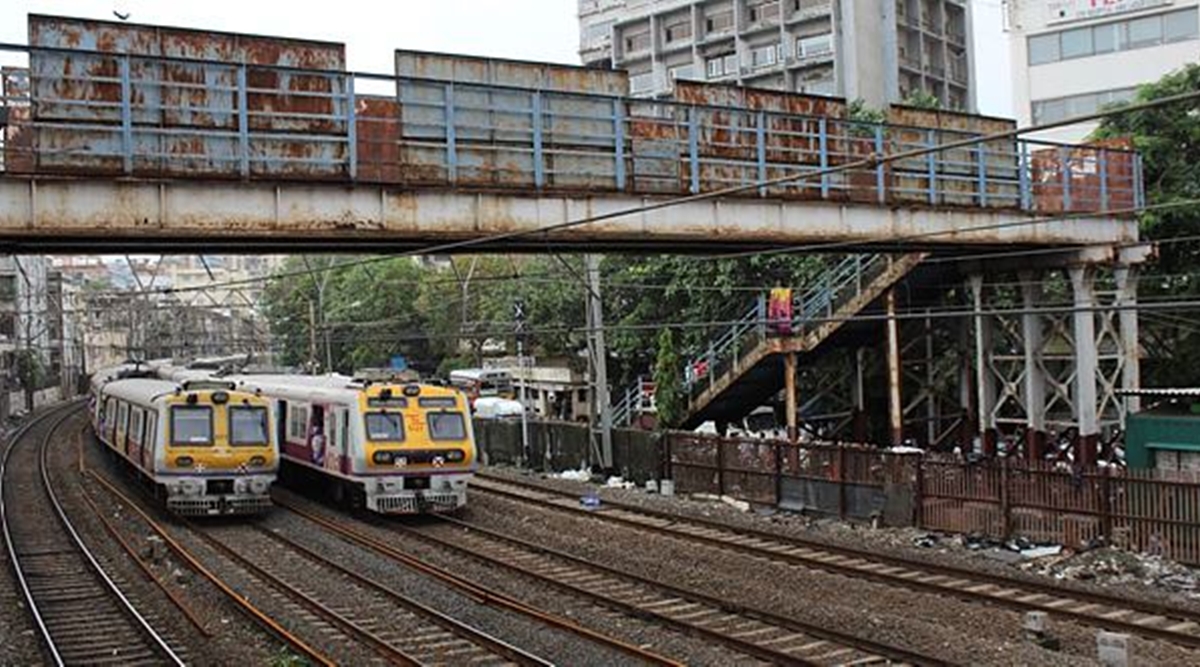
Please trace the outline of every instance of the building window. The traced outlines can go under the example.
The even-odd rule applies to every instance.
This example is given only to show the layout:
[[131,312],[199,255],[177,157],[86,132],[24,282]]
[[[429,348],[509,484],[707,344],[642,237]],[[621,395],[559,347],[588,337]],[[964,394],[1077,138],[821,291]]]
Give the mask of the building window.
[[1070,59],[1156,46],[1161,44],[1200,39],[1200,11],[1196,7],[1156,15],[1032,36],[1028,38],[1028,63],[1032,66]]
[[1065,31],[1061,35],[1061,41],[1060,52],[1063,59],[1073,58],[1087,56],[1093,54],[1092,30],[1091,27]]
[[665,26],[664,31],[664,41],[669,44],[678,41],[689,39],[691,36],[691,25],[689,20],[682,20]]
[[730,53],[708,58],[706,61],[706,67],[707,77],[710,79],[720,78],[724,76],[735,75],[737,72],[737,58],[736,54]]
[[653,89],[653,74],[649,72],[630,76],[629,80],[631,93],[636,94],[648,92]]
[[796,58],[803,59],[819,57],[831,54],[833,50],[833,38],[832,34],[821,35],[799,38],[796,42]]
[[751,51],[751,64],[752,68],[756,69],[768,67],[775,65],[778,61],[779,45],[773,44],[754,48]]
[[1074,117],[1093,114],[1111,104],[1130,101],[1136,94],[1137,89],[1131,87],[1044,100],[1034,101],[1032,105],[1032,118],[1035,125],[1060,121]]
[[667,72],[669,81],[682,80],[691,80],[696,78],[694,74],[694,69],[692,65],[688,64],[668,68]]
[[625,36],[624,43],[626,53],[635,53],[649,49],[651,44],[650,34],[649,31],[641,31],[643,32],[632,33]]
[[17,277],[14,275],[2,275],[0,278],[0,302],[12,302],[16,300],[17,296]]
[[705,28],[707,33],[715,33],[727,31],[733,27],[733,13],[732,9],[726,9],[706,16]]

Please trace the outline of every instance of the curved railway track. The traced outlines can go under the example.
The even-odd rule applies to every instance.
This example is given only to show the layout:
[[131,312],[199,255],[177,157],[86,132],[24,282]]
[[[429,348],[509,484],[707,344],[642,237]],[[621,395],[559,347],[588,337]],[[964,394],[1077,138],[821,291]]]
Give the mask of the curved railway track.
[[[461,555],[518,572],[522,575],[637,617],[652,619],[661,624],[778,665],[860,665],[893,664],[944,665],[948,663],[931,656],[803,622],[767,611],[736,604],[702,593],[621,571],[600,563],[513,537],[453,517],[441,516],[441,524],[416,528],[395,523],[388,527]],[[452,537],[441,537],[439,533],[453,531]]]
[[1171,606],[1011,578],[1005,576],[824,543],[665,512],[607,500],[597,509],[580,508],[578,495],[516,480],[477,473],[471,490],[562,512],[567,512],[650,532],[810,569],[816,569],[860,579],[1022,611],[1039,611],[1086,625],[1164,641],[1191,648],[1200,648],[1200,614]]
[[49,472],[48,454],[64,422],[83,408],[76,402],[32,417],[13,437],[0,463],[0,515],[6,547],[20,588],[49,655],[55,664],[184,665],[183,651],[172,647],[135,607],[85,545],[62,506]]

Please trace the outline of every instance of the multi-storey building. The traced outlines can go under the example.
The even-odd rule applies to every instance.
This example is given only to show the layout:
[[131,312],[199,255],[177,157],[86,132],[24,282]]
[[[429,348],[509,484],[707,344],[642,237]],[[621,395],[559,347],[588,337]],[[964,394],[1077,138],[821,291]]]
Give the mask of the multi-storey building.
[[[1200,58],[1200,0],[1009,0],[1007,17],[1011,40],[1015,111],[1022,124],[1041,124],[1094,113],[1108,104],[1132,99],[1139,84],[1147,83]],[[1096,128],[1096,123],[1079,124],[1039,134],[1039,138],[1070,142],[1082,140]]]
[[926,96],[935,97],[944,108],[973,111],[971,10],[966,0],[580,0],[581,58],[585,64],[628,70],[633,95],[652,96],[668,94],[675,79],[704,80],[865,100],[873,108]]

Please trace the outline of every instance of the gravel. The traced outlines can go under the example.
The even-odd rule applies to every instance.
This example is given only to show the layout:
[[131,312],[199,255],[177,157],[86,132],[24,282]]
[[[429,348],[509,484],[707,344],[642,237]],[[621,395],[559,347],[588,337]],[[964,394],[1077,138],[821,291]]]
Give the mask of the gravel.
[[[1058,652],[1033,646],[1021,637],[1021,615],[1013,612],[770,562],[671,538],[657,538],[640,531],[582,517],[534,509],[527,505],[477,493],[472,496],[463,518],[636,573],[768,609],[819,624],[927,652],[955,662],[974,664],[1091,664],[1095,652],[1095,629],[1052,619],[1052,632],[1063,644]],[[690,516],[726,520],[731,524],[811,538],[813,532],[803,522],[739,512],[726,505],[651,496],[635,491],[599,489],[599,496],[644,504]],[[1134,655],[1166,664],[1195,664],[1200,656],[1183,649],[1137,638],[1132,641]],[[581,494],[596,487],[565,480],[544,479],[541,484]],[[853,533],[841,541],[858,547],[875,545],[865,539],[852,543]],[[528,481],[532,478],[515,470],[494,471]]]
[[[0,548],[0,665],[34,664],[41,662],[43,658],[38,637],[26,607],[8,555],[7,547]],[[0,438],[0,457],[6,452],[11,443],[10,437],[14,429],[9,427]]]
[[[327,517],[334,517],[423,561],[451,571],[476,583],[518,599],[530,606],[574,621],[594,630],[689,664],[702,665],[748,664],[746,656],[668,630],[646,621],[617,613],[523,577],[474,561],[466,560],[450,551],[410,540],[385,526],[387,522],[364,522],[302,500],[286,491],[283,496]],[[323,553],[334,554],[372,578],[415,594],[422,601],[463,621],[481,628],[521,648],[560,664],[589,665],[640,664],[631,657],[514,614],[475,603],[422,575],[415,575],[392,561],[362,550],[322,531],[300,516],[277,513],[267,522],[270,527],[321,548]],[[397,522],[426,524],[437,519],[402,518]]]

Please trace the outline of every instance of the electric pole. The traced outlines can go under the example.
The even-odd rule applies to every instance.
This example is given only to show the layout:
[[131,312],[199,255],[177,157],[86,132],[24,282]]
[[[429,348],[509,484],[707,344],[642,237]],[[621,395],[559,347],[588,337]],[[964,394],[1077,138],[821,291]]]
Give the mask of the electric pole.
[[607,356],[603,325],[600,278],[600,255],[588,254],[586,260],[588,285],[587,300],[589,356],[592,368],[593,400],[590,423],[593,454],[597,454],[602,466],[606,470],[611,469],[613,465],[612,450],[612,416],[607,378]]
[[528,408],[526,398],[526,387],[528,380],[524,356],[525,320],[525,305],[522,299],[516,299],[513,304],[513,315],[516,338],[518,369],[520,373],[519,399],[522,409],[521,418],[522,440],[522,456],[527,463],[531,457],[531,453],[529,445],[528,420],[527,416]]

